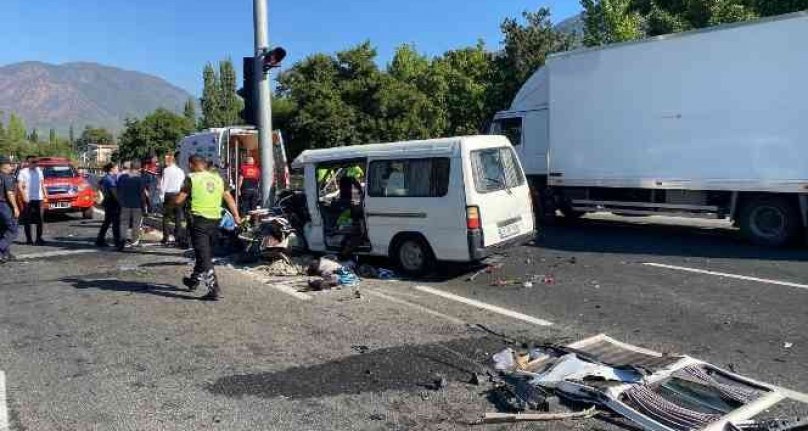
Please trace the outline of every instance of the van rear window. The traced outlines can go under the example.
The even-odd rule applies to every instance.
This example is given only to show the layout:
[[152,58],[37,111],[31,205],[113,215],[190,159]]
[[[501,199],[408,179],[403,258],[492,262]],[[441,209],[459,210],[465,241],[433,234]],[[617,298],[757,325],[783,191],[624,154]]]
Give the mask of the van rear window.
[[368,179],[368,194],[372,197],[443,197],[448,193],[450,162],[449,158],[428,158],[426,159],[409,159],[374,161],[370,163]]
[[488,193],[503,190],[520,186],[525,183],[525,177],[518,163],[512,148],[508,147],[471,151],[471,157],[475,186],[478,193]]

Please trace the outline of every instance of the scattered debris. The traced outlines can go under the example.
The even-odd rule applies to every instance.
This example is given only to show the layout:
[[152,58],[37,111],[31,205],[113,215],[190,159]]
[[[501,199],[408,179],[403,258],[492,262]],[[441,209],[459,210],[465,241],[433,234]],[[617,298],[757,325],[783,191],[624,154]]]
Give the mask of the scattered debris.
[[595,406],[583,412],[538,414],[486,414],[483,423],[490,421],[554,420],[591,417],[596,414],[595,407],[611,410],[648,431],[674,431],[697,430],[714,431],[739,430],[770,431],[799,429],[771,427],[772,421],[753,421],[755,416],[785,399],[808,403],[808,396],[751,379],[691,357],[665,354],[626,344],[604,335],[599,335],[565,346],[547,346],[520,353],[508,347],[492,356],[494,366],[500,373],[492,396],[509,410],[522,412],[530,410],[549,411],[550,401],[555,397]]
[[784,349],[788,349],[792,348],[794,344],[791,342],[785,342],[783,346]]
[[448,385],[448,383],[445,377],[441,375],[435,375],[432,381],[428,384],[423,386],[426,388],[431,390],[436,391],[443,389]]
[[522,287],[525,288],[533,288],[534,286],[532,282],[530,281],[525,281],[527,282],[523,282]]
[[573,419],[584,419],[591,418],[597,415],[597,411],[595,407],[590,408],[579,412],[557,413],[540,413],[536,414],[522,413],[486,413],[481,421],[482,424],[499,423],[507,423],[527,421],[551,421]]
[[476,373],[472,373],[470,378],[469,383],[473,385],[478,386],[482,385],[486,380],[486,377],[480,374]]
[[385,420],[385,419],[384,415],[377,413],[375,413],[370,415],[369,419],[375,421],[381,421]]
[[350,347],[357,352],[361,354],[367,353],[370,349],[368,346],[364,345],[355,345]]

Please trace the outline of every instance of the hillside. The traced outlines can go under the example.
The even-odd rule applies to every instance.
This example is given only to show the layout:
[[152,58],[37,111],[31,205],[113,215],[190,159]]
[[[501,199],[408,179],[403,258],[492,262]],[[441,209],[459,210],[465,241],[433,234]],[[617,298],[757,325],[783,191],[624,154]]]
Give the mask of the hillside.
[[0,111],[7,113],[14,112],[23,118],[28,128],[36,128],[43,132],[52,127],[65,136],[72,123],[77,133],[87,125],[105,127],[114,131],[120,130],[126,117],[139,117],[159,107],[181,112],[182,106],[190,96],[187,92],[157,77],[145,74],[92,63],[70,63],[55,65],[37,62],[25,62],[0,67]]

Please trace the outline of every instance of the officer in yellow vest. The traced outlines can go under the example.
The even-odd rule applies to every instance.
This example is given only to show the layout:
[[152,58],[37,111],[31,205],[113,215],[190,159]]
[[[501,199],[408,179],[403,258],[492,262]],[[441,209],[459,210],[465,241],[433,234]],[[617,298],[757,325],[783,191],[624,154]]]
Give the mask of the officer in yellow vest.
[[189,164],[191,172],[176,199],[176,205],[183,205],[190,197],[190,209],[191,217],[190,230],[192,243],[195,253],[196,262],[192,275],[183,279],[183,283],[192,291],[202,285],[206,286],[209,292],[200,299],[216,301],[220,294],[220,288],[214,270],[212,259],[213,246],[222,216],[222,201],[226,204],[228,209],[232,213],[237,224],[241,222],[236,204],[221,176],[216,172],[207,169],[208,163],[203,157],[196,155],[190,157]]

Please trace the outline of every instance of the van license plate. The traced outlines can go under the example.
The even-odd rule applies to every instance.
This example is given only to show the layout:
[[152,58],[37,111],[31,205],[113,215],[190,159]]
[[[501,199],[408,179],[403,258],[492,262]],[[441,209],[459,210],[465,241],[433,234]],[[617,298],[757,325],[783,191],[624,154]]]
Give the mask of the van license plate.
[[71,208],[71,203],[69,202],[56,202],[50,204],[50,208],[53,209],[67,209]]
[[509,238],[516,235],[520,233],[520,227],[518,222],[508,225],[499,228],[499,235],[501,239]]

